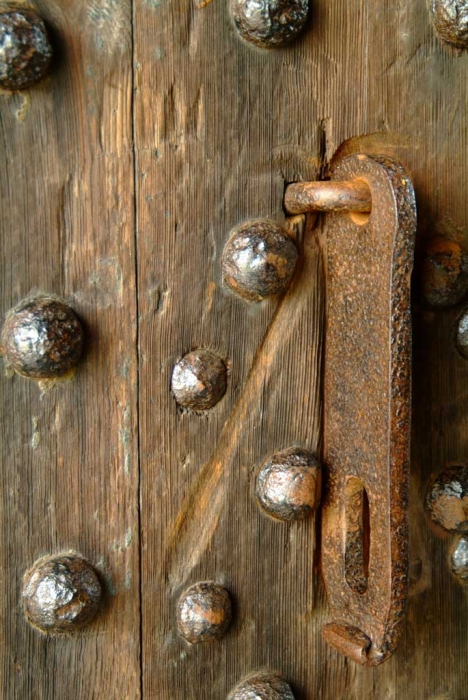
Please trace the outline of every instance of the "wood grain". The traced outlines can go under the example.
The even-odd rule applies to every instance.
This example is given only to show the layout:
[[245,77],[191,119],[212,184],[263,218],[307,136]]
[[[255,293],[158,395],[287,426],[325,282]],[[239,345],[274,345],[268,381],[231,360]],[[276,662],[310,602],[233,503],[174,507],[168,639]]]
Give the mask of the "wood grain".
[[[132,127],[130,105],[132,84],[130,3],[49,1],[36,4],[52,28],[59,52],[53,76],[44,84],[20,95],[0,95],[1,201],[1,314],[35,289],[63,296],[83,319],[88,337],[85,357],[73,379],[42,387],[20,377],[2,376],[0,383],[2,439],[1,484],[1,568],[0,589],[2,630],[0,696],[8,699],[137,698],[140,693],[139,626],[139,590],[138,463],[136,447],[136,296],[135,289]],[[108,592],[106,606],[99,618],[75,637],[48,639],[27,626],[21,610],[21,581],[24,571],[41,555],[72,549],[81,552],[98,568]]]

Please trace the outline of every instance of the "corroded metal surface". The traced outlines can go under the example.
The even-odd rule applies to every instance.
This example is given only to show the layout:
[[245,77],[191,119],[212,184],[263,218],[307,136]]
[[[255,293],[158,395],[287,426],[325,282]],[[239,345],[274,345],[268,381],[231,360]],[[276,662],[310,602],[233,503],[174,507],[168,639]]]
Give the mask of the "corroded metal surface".
[[288,214],[300,214],[312,211],[347,211],[370,212],[372,203],[370,189],[366,182],[361,180],[355,180],[351,182],[334,182],[324,181],[297,183],[290,184],[286,189],[284,202],[285,209]]
[[171,388],[175,399],[180,406],[197,411],[207,410],[215,406],[225,394],[227,383],[227,369],[224,361],[210,351],[199,349],[186,354],[174,367],[171,380]]
[[291,521],[307,517],[314,512],[320,499],[321,474],[320,465],[316,457],[308,452],[298,448],[291,448],[273,455],[264,462],[257,476],[256,483],[256,496],[263,510],[274,518],[287,521]]
[[[356,155],[340,161],[333,174],[333,180],[346,181],[361,178],[367,182],[372,193],[372,214],[362,226],[349,215],[334,213],[327,216],[327,305],[324,403],[324,467],[327,477],[322,514],[322,565],[333,621],[323,629],[324,636],[331,645],[363,665],[376,666],[394,652],[402,629],[408,584],[408,547],[407,504],[410,428],[411,354],[410,280],[413,261],[416,214],[415,198],[411,181],[401,166],[388,159]],[[356,546],[360,536],[363,546]]]
[[223,637],[232,619],[232,608],[231,601],[228,591],[223,587],[213,582],[202,582],[194,585],[184,592],[179,601],[177,609],[177,621],[179,633],[184,639],[192,644],[217,641]]
[[274,673],[262,672],[252,675],[246,679],[235,688],[229,696],[229,700],[295,700],[290,687],[282,677]]
[[431,239],[427,244],[420,263],[418,277],[421,282],[421,289],[424,300],[428,305],[437,308],[448,308],[460,302],[468,294],[468,255],[458,242],[437,236]]
[[455,538],[450,551],[449,563],[451,572],[460,583],[467,584],[468,582],[468,537],[464,536]]
[[468,359],[468,310],[466,307],[459,316],[457,320],[456,333],[455,341],[457,349],[463,358]]
[[43,78],[48,72],[53,53],[46,28],[41,18],[32,9],[10,6],[0,6],[0,86],[5,89],[12,90],[20,90],[31,86]]
[[8,361],[18,373],[26,377],[43,379],[61,376],[75,366],[81,355],[84,336],[81,324],[72,309],[61,301],[53,297],[42,296],[24,300],[7,314],[2,333],[0,349]]
[[444,41],[460,49],[468,49],[468,4],[467,0],[429,0],[430,6],[435,28],[440,38]]
[[296,38],[303,29],[307,18],[309,6],[309,0],[230,0],[231,15],[235,25],[242,38],[251,43],[263,48],[275,48],[286,45]]
[[260,219],[244,222],[233,230],[224,248],[222,259],[222,269],[225,282],[237,294],[248,301],[256,302],[268,297],[276,295],[285,291],[289,285],[293,276],[298,256],[297,249],[293,241],[282,227],[274,222],[267,220]]
[[447,532],[458,534],[468,534],[468,467],[464,465],[452,465],[441,471],[429,484],[426,492],[425,505],[426,512],[435,526]]
[[63,554],[45,557],[37,561],[31,569],[25,574],[23,582],[23,605],[25,614],[29,622],[41,631],[49,633],[66,633],[80,628],[91,620],[98,611],[101,601],[101,586],[95,571],[87,561],[77,555]]

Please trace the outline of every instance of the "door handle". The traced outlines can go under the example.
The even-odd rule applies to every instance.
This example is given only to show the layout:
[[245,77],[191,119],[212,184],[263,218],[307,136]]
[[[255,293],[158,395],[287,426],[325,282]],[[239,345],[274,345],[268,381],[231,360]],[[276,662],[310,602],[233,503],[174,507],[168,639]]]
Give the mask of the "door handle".
[[328,183],[298,183],[288,186],[285,195],[285,210],[290,213],[318,210],[329,211],[326,224],[326,321],[324,395],[324,471],[325,483],[322,513],[322,568],[333,620],[323,628],[323,635],[329,644],[358,663],[369,666],[380,664],[394,652],[402,629],[408,584],[408,532],[407,519],[411,394],[411,340],[410,279],[413,263],[416,214],[415,196],[411,181],[401,165],[390,159],[355,155],[338,162]]

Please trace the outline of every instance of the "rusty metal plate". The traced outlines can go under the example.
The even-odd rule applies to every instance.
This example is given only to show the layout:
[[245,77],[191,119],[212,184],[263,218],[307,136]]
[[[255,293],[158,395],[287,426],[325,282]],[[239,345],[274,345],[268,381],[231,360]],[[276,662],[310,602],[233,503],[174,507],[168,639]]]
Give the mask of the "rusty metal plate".
[[394,652],[402,629],[408,584],[408,536],[407,513],[410,430],[411,373],[411,334],[410,289],[416,222],[416,205],[412,183],[402,167],[389,159],[356,155],[339,162],[331,179],[338,181],[365,180],[373,194],[371,215],[334,213],[327,216],[327,308],[324,395],[324,460],[326,477],[323,519],[322,565],[333,621],[323,629],[324,638],[338,650],[363,665],[374,666],[382,662]]

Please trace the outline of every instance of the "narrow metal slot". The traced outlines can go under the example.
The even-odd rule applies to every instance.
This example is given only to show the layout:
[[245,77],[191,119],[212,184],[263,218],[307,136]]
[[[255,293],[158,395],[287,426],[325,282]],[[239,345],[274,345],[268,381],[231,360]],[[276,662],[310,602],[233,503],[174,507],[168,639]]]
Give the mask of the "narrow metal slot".
[[346,523],[345,556],[345,577],[348,585],[354,593],[361,595],[365,593],[368,587],[370,544],[370,532],[369,501],[365,487],[359,479],[352,477],[347,481],[345,489],[345,513]]

